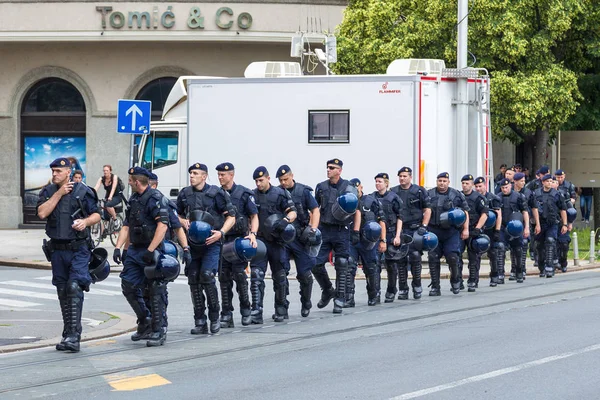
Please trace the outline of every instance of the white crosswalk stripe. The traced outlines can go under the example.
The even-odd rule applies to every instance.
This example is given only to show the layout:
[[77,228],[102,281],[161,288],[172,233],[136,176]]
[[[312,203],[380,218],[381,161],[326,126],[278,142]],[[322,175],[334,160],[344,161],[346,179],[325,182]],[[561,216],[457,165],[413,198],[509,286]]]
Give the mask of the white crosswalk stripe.
[[[0,281],[0,285],[6,285],[22,287],[31,288],[43,289],[50,290],[54,292],[57,290],[52,284],[47,284],[32,282],[20,281],[16,281]],[[122,295],[121,291],[107,290],[92,288],[90,292],[85,294],[86,296],[90,295],[113,296],[120,296]],[[56,299],[56,294],[51,297]],[[20,292],[27,293],[24,291],[17,291]],[[2,289],[0,288],[0,294]]]
[[43,299],[53,300],[57,300],[56,294],[44,293],[22,290],[16,290],[12,289],[0,288],[0,294],[6,295],[10,295],[18,297],[23,297]]
[[21,308],[38,306],[42,304],[37,303],[8,299],[4,298],[0,298],[0,306],[15,307]]
[[[92,291],[94,286],[103,286],[116,287],[120,288],[121,286],[120,282],[121,278],[116,274],[110,274],[104,281],[95,283],[96,284],[91,285]],[[169,282],[169,284],[188,285],[187,277],[181,275],[173,282]],[[40,280],[50,280],[53,278],[50,276],[45,276],[41,277],[34,278]]]

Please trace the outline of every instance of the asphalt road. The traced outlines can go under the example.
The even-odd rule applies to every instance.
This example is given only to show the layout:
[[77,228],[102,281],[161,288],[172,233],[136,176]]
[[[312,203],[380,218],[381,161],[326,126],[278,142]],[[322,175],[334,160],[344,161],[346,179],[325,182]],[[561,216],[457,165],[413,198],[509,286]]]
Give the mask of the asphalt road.
[[[95,398],[162,399],[166,398],[187,399],[410,399],[568,399],[597,398],[597,371],[600,365],[600,273],[593,271],[558,275],[550,280],[530,276],[524,284],[508,283],[493,289],[480,284],[481,289],[472,294],[451,295],[447,281],[443,282],[443,296],[370,307],[363,304],[336,317],[330,310],[315,310],[304,320],[295,313],[287,323],[235,328],[213,336],[190,336],[190,322],[174,310],[167,345],[159,348],[147,348],[125,336],[85,344],[79,354],[62,354],[50,348],[0,356],[0,398],[30,398],[58,396],[64,399]],[[297,290],[291,289],[295,301]]]

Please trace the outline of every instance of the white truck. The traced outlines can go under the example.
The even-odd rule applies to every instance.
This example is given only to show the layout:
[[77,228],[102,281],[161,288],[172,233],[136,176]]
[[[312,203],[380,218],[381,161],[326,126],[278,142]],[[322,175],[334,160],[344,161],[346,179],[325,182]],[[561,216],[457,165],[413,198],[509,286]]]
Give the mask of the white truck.
[[385,171],[391,176],[391,185],[397,185],[396,173],[401,166],[410,166],[413,170],[414,181],[426,187],[433,187],[438,173],[444,171],[450,172],[452,186],[460,188],[460,178],[466,173],[490,177],[492,173],[490,116],[489,111],[489,78],[474,70],[469,72],[468,88],[469,106],[467,131],[458,134],[456,108],[457,75],[464,76],[465,71],[445,69],[442,60],[397,60],[388,67],[387,75],[342,75],[263,78],[180,77],[166,101],[162,120],[151,123],[151,132],[143,137],[138,150],[138,164],[155,171],[160,179],[160,191],[174,199],[182,187],[189,185],[187,167],[196,162],[206,163],[209,168],[209,182],[217,185],[215,165],[227,161],[234,163],[237,182],[254,189],[252,174],[257,165],[265,165],[276,183],[275,172],[281,164],[289,165],[298,181],[313,186],[326,179],[326,161],[335,157],[344,161],[343,178],[361,178],[366,191],[374,191],[374,175]]

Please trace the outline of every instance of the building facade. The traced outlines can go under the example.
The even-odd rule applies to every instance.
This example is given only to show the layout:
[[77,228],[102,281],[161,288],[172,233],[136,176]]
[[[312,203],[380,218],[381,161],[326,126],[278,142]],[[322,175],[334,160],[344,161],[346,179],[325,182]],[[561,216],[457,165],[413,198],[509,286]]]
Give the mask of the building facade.
[[176,78],[182,75],[196,75],[233,77],[242,76],[247,65],[254,61],[290,61],[290,42],[295,32],[333,32],[342,19],[346,1],[336,0],[215,2],[181,1],[175,3],[127,2],[7,0],[0,3],[0,158],[0,175],[4,183],[0,188],[0,228],[14,228],[39,223],[35,211],[38,191],[50,180],[49,162],[56,157],[69,155],[76,168],[83,170],[86,182],[92,187],[101,175],[103,164],[110,164],[117,175],[126,176],[131,150],[131,136],[116,134],[117,99],[152,99],[153,117],[160,117],[163,103]]

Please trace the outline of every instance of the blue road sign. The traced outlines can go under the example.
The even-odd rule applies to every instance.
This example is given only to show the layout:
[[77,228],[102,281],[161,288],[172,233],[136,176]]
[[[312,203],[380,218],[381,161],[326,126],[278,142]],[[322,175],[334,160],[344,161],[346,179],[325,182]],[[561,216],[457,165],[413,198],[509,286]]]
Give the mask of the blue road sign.
[[117,125],[117,133],[124,134],[149,134],[151,117],[151,101],[137,100],[131,100],[119,99],[118,102]]

